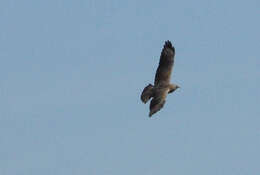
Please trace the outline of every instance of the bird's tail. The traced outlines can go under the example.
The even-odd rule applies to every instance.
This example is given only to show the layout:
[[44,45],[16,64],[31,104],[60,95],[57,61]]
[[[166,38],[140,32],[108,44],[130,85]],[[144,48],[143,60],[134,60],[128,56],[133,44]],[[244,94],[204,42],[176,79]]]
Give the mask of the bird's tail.
[[153,98],[154,90],[153,85],[150,84],[146,86],[143,90],[141,95],[141,99],[143,103],[145,103],[149,101],[152,96]]

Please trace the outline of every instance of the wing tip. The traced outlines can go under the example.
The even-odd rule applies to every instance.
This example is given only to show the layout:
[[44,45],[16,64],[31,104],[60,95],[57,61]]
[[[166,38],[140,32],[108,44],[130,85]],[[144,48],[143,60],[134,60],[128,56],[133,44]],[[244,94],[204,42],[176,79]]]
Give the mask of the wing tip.
[[172,44],[168,39],[166,42],[165,40],[164,48],[169,48],[173,50],[174,52],[175,50],[175,49]]

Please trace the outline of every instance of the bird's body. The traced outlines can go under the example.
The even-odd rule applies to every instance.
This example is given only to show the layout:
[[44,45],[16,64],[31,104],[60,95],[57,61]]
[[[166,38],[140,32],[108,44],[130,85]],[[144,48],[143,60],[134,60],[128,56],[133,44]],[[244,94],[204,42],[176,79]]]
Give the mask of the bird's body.
[[150,111],[149,115],[150,117],[164,106],[168,93],[171,93],[180,87],[178,85],[172,84],[170,82],[172,70],[174,63],[175,49],[172,45],[170,41],[166,41],[163,49],[161,53],[159,65],[156,72],[154,83],[154,85],[149,84],[149,85],[145,87],[141,95],[141,98],[142,102],[146,103],[152,98],[150,105]]

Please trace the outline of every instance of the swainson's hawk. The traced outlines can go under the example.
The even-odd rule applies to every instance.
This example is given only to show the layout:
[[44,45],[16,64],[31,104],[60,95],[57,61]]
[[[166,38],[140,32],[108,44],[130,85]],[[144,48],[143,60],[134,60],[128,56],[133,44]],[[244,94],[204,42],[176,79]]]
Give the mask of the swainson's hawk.
[[150,84],[145,87],[141,95],[141,99],[143,103],[147,103],[151,98],[153,98],[150,103],[150,110],[149,117],[150,117],[164,106],[168,93],[174,92],[177,88],[178,90],[179,86],[174,84],[170,84],[170,81],[172,69],[174,64],[175,50],[170,41],[166,41],[164,45],[164,47],[161,53],[159,65],[156,72],[154,83],[154,85]]

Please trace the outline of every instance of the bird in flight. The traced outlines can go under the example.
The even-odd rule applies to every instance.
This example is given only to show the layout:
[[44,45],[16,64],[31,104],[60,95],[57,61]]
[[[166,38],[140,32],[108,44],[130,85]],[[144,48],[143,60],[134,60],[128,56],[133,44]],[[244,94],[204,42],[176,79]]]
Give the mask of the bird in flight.
[[145,87],[142,92],[141,96],[141,100],[143,103],[147,103],[152,97],[152,99],[150,103],[150,108],[149,117],[150,117],[155,113],[159,111],[164,105],[168,94],[174,92],[177,88],[178,90],[179,86],[175,84],[171,84],[170,81],[172,69],[174,64],[175,50],[170,41],[169,40],[165,42],[165,43],[162,51],[160,57],[159,65],[156,72],[154,83],[154,85],[150,84]]

